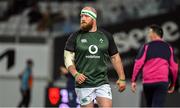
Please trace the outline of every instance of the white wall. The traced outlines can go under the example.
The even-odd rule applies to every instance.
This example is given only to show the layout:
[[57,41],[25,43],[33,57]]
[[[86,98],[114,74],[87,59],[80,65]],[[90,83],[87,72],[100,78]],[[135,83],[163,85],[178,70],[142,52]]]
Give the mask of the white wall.
[[[0,78],[0,107],[16,107],[20,101],[21,97],[20,90],[20,81],[16,78]],[[47,84],[47,81],[42,79],[40,80],[36,80],[35,78],[32,91],[32,100],[30,106],[35,107],[42,107],[44,106],[45,92],[45,88]]]
[[1,55],[7,51],[7,50],[11,50],[10,49],[15,51],[15,63],[13,67],[8,70],[6,67],[7,65],[7,57],[4,57],[0,62],[0,67],[1,71],[0,72],[0,76],[16,76],[21,72],[22,72],[26,65],[26,60],[30,58],[32,59],[34,63],[34,67],[33,68],[34,72],[33,73],[35,77],[47,77],[49,74],[49,69],[51,64],[50,64],[51,62],[49,58],[50,50],[48,46],[48,45],[24,44],[0,44],[0,53]]
[[5,44],[1,43],[0,46],[0,55],[1,55],[8,50],[11,49],[15,51],[15,64],[9,69],[5,68],[7,67],[7,57],[4,57],[4,58],[0,60],[0,107],[16,107],[19,102],[21,98],[20,89],[20,82],[18,78],[18,74],[23,71],[26,65],[26,60],[30,58],[34,61],[33,73],[34,79],[33,83],[32,96],[32,100],[30,106],[37,107],[42,107],[44,106],[45,92],[45,86],[46,88],[48,82],[47,79],[50,78],[52,61],[51,52],[52,52],[51,45],[49,44]]

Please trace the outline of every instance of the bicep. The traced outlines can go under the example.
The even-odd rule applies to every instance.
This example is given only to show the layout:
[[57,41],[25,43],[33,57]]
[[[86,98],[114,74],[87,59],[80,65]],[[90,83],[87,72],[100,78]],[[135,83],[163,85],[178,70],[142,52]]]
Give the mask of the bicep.
[[117,53],[111,56],[111,62],[113,63],[120,60],[120,58],[119,53]]

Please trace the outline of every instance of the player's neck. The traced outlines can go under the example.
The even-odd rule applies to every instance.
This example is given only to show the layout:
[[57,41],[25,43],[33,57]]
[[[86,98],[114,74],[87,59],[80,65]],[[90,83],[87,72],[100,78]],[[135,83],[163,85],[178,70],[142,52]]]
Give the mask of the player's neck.
[[90,32],[96,32],[97,30],[97,26],[93,26],[91,30],[88,31]]

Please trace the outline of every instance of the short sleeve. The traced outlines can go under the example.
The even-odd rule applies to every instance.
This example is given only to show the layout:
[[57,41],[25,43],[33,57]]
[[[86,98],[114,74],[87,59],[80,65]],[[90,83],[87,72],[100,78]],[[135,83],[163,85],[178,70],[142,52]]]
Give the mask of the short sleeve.
[[72,33],[68,39],[67,38],[66,44],[64,49],[70,51],[75,52],[76,40],[77,32],[73,33]]
[[108,52],[110,56],[112,56],[117,53],[118,53],[117,47],[114,41],[113,37],[110,33],[103,30],[103,32],[105,35],[106,36],[107,36],[109,43]]

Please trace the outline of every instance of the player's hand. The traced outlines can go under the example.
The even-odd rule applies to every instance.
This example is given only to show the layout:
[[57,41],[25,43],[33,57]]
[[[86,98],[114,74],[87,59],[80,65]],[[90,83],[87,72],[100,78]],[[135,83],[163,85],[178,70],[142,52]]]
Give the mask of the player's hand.
[[168,89],[168,93],[170,93],[170,94],[174,92],[175,86],[174,86],[170,84]]
[[126,84],[125,80],[121,81],[123,80],[117,80],[116,83],[118,87],[119,92],[123,92],[126,88]]
[[84,81],[88,78],[84,75],[85,74],[77,73],[78,74],[75,78],[75,79],[78,84],[82,84],[84,82],[86,82]]
[[134,94],[136,91],[136,86],[137,88],[136,82],[132,82],[131,85],[131,90]]

